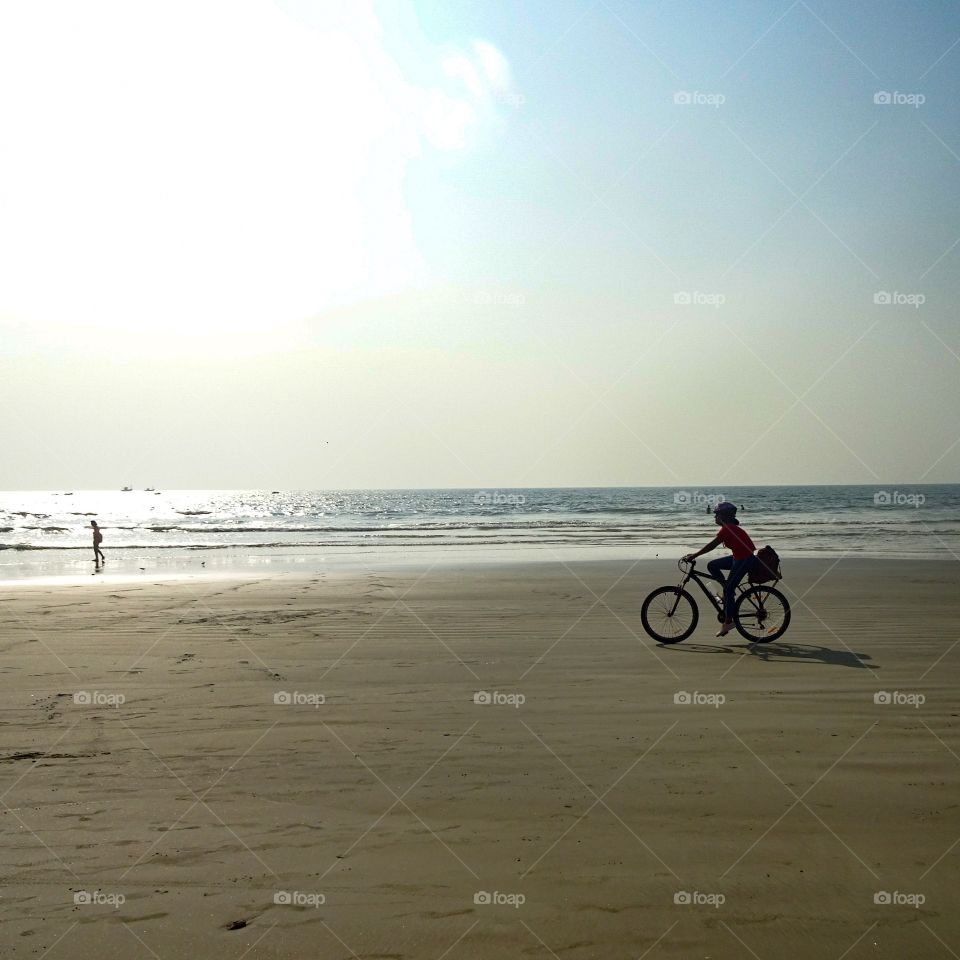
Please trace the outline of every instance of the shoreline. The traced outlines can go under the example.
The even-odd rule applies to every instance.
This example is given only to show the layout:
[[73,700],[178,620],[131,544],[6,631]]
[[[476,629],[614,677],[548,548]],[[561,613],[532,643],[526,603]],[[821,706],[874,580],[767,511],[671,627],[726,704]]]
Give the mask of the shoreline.
[[[660,545],[644,549],[628,546],[560,545],[475,547],[467,545],[443,548],[432,545],[409,547],[326,548],[308,549],[293,547],[279,549],[193,548],[108,548],[105,568],[94,573],[89,548],[58,548],[55,558],[46,551],[36,551],[44,555],[20,559],[31,551],[0,551],[0,585],[39,582],[87,582],[92,577],[110,581],[138,581],[158,577],[168,580],[214,577],[251,577],[341,570],[442,568],[459,566],[512,567],[557,563],[571,564],[657,562],[674,568],[680,556],[694,547],[690,545]],[[793,563],[862,561],[939,565],[959,559],[945,548],[943,555],[927,556],[836,552],[780,553],[787,570]],[[723,553],[715,550],[701,565]]]
[[[708,506],[715,497],[705,489],[635,488],[524,488],[518,491],[424,490],[402,491],[168,491],[164,493],[92,491],[65,498],[41,491],[0,494],[0,577],[77,574],[90,550],[89,518],[96,518],[104,535],[104,551],[119,562],[176,570],[202,559],[221,569],[245,570],[291,565],[298,555],[307,563],[331,557],[342,563],[379,563],[414,554],[427,563],[491,558],[493,562],[534,559],[556,553],[573,562],[598,556],[622,559],[684,554],[710,540],[716,532]],[[728,488],[724,495],[744,504],[741,517],[758,546],[771,542],[782,556],[840,557],[846,555],[947,560],[960,556],[960,485],[928,485],[925,493],[869,487],[786,487]]]

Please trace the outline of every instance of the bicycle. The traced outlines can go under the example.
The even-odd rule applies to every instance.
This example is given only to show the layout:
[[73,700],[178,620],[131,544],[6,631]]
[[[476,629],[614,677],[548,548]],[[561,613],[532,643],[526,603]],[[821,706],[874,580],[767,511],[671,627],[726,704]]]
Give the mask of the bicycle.
[[[654,639],[663,644],[678,643],[688,638],[695,631],[699,618],[699,610],[694,596],[684,588],[690,580],[696,582],[716,611],[718,622],[724,623],[723,600],[710,592],[704,581],[723,582],[711,574],[698,572],[695,560],[688,561],[681,559],[677,565],[685,577],[679,585],[659,587],[645,598],[641,611],[641,621],[646,632]],[[783,635],[789,626],[791,613],[787,598],[776,588],[765,583],[752,585],[746,577],[737,587],[733,621],[739,633],[750,642],[763,643],[775,641]]]

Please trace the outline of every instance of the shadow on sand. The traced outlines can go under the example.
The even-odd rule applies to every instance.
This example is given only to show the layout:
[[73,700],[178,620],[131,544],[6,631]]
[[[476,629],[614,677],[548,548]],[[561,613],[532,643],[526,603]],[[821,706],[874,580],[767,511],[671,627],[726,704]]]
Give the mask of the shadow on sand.
[[747,643],[735,645],[711,645],[692,643],[658,644],[659,649],[680,652],[729,654],[739,656],[752,656],[762,660],[776,662],[803,661],[834,666],[873,670],[880,669],[876,664],[866,662],[872,660],[868,654],[858,653],[851,650],[836,650],[823,646],[812,644],[798,644],[779,642],[769,643]]

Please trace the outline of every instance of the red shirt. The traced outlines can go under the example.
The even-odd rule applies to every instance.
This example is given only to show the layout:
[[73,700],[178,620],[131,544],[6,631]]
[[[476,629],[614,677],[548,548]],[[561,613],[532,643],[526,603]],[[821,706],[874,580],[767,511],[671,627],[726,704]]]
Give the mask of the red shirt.
[[741,527],[731,524],[725,524],[720,527],[717,535],[723,545],[732,551],[734,559],[739,560],[745,559],[753,555],[755,547],[749,536]]

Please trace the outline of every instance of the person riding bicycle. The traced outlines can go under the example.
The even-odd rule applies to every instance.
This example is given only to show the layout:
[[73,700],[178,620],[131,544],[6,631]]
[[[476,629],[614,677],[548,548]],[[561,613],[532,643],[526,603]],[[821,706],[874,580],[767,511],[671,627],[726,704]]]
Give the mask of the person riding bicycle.
[[[724,623],[716,636],[723,637],[734,627],[733,614],[736,587],[756,562],[754,543],[736,518],[737,506],[729,501],[721,501],[714,509],[714,520],[720,527],[717,537],[697,552],[683,556],[685,561],[690,562],[722,545],[731,550],[732,555],[714,559],[707,563],[708,572],[723,584],[723,605]],[[725,580],[723,570],[729,570],[729,575]]]

